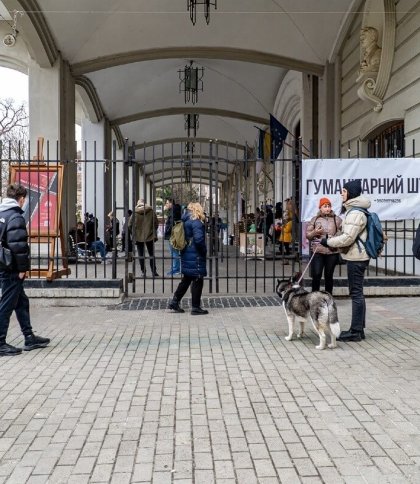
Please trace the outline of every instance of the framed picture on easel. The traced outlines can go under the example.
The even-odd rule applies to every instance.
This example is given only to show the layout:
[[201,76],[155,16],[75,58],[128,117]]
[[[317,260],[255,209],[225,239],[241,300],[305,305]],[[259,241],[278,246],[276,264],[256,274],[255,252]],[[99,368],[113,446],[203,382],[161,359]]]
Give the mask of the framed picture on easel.
[[28,232],[31,237],[36,236],[59,236],[59,228],[61,204],[62,182],[62,173],[63,167],[59,165],[36,164],[21,165],[11,165],[10,176],[10,182],[19,184],[23,186],[27,189],[28,193],[23,209]]
[[[64,243],[61,219],[61,205],[63,178],[63,166],[57,163],[37,162],[26,164],[12,164],[10,168],[10,183],[16,183],[25,187],[28,193],[23,208],[23,215],[27,224],[29,239],[31,245],[32,263],[30,275],[52,279],[68,274],[67,262],[64,253]],[[60,259],[62,260],[63,269],[58,269]],[[61,249],[61,258],[59,254]]]

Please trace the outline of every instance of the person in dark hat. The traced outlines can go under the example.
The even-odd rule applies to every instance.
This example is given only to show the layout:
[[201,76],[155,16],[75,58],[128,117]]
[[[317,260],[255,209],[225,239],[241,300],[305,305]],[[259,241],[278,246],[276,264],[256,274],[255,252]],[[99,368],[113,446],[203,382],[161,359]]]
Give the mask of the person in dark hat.
[[347,342],[354,341],[358,342],[365,338],[364,331],[365,327],[366,305],[363,291],[364,277],[366,269],[369,264],[369,257],[362,242],[366,241],[367,235],[366,224],[367,226],[367,218],[364,212],[358,209],[369,209],[371,202],[361,194],[362,190],[361,179],[347,181],[343,186],[341,197],[343,202],[342,211],[345,215],[342,226],[342,234],[329,238],[325,237],[319,242],[325,247],[334,248],[338,248],[341,253],[343,258],[347,261],[347,268],[349,292],[352,302],[352,316],[350,328],[349,330],[342,332],[338,340]]

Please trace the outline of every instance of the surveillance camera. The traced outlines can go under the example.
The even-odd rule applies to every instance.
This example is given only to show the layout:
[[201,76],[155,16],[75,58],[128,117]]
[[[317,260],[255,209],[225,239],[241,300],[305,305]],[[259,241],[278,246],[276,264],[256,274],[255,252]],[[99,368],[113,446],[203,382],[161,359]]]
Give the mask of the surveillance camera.
[[16,41],[16,37],[12,34],[6,34],[3,39],[3,44],[7,47],[12,47],[15,45]]

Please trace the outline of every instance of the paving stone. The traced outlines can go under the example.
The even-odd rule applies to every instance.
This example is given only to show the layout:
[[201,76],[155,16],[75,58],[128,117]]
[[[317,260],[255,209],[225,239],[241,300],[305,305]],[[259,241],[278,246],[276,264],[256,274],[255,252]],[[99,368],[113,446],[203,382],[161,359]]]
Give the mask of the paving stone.
[[72,473],[73,474],[91,474],[92,471],[95,463],[95,458],[91,457],[80,457],[77,461]]
[[16,467],[11,474],[7,479],[8,484],[21,484],[27,481],[33,470],[33,467]]
[[58,459],[58,457],[41,457],[38,461],[33,471],[33,475],[41,474],[45,475],[46,474],[51,474],[55,466]]
[[72,466],[56,466],[53,471],[49,479],[49,483],[54,484],[61,484],[66,483],[70,479],[73,468]]
[[[51,334],[54,344],[48,349],[21,355],[11,364],[4,358],[0,362],[0,482],[66,482],[139,482],[259,483],[387,483],[420,482],[420,400],[418,356],[420,348],[418,298],[367,299],[368,324],[366,341],[351,344],[339,343],[337,350],[315,350],[316,338],[311,328],[301,341],[285,342],[286,323],[274,295],[271,307],[265,299],[224,297],[204,299],[205,306],[213,308],[208,319],[192,318],[188,313],[177,317],[159,309],[160,301],[139,311],[111,311],[104,308],[34,308],[33,317],[41,334]],[[349,320],[350,301],[337,299],[340,320]],[[11,324],[10,341],[20,337],[18,326]]]
[[113,469],[113,465],[111,464],[98,464],[93,468],[93,472],[91,478],[90,477],[91,482],[109,482],[111,478]]
[[258,460],[254,460],[254,464],[258,478],[269,477],[277,476],[276,470],[275,469],[271,461],[272,460],[264,459],[256,459]]
[[213,484],[216,482],[214,472],[210,470],[200,470],[198,469],[194,471],[194,474],[195,482],[205,484]]
[[115,473],[117,472],[113,473],[111,480],[111,484],[130,484],[131,480],[131,473]]

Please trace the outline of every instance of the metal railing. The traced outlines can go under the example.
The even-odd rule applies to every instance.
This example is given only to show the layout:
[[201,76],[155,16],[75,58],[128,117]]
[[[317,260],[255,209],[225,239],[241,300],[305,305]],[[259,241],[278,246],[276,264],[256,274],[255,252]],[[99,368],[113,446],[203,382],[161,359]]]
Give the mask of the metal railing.
[[[117,148],[114,143],[111,160],[96,159],[96,144],[84,145],[84,160],[59,160],[51,154],[51,145],[47,143],[46,157],[42,160],[12,158],[10,146],[1,145],[2,197],[10,180],[25,184],[30,189],[25,210],[30,237],[32,265],[31,277],[94,279],[123,278],[126,293],[170,294],[178,284],[178,276],[169,275],[172,262],[168,242],[164,237],[165,214],[163,208],[166,197],[175,197],[184,207],[190,200],[199,201],[208,213],[206,232],[208,253],[206,290],[210,293],[261,293],[274,291],[277,278],[287,277],[302,268],[305,260],[301,252],[301,225],[299,221],[299,180],[302,146],[297,146],[296,155],[290,158],[263,161],[256,158],[257,150],[225,143],[196,143],[195,151],[186,153],[184,143],[137,148],[138,159],[134,159],[134,146],[123,146],[123,159],[117,159]],[[395,222],[383,222],[388,240],[382,257],[370,264],[368,276],[409,276],[418,273],[418,266],[410,250],[417,223],[414,219]],[[149,271],[150,257],[147,252],[140,258],[137,251],[138,242],[128,230],[128,210],[135,210],[137,202],[141,198],[157,212],[158,220],[153,258],[158,276]],[[277,219],[282,224],[287,203],[292,213],[292,238],[289,244],[282,243],[275,231]],[[357,156],[360,147],[349,144],[348,157]],[[345,265],[336,269],[337,276],[345,276]],[[262,214],[256,219],[256,208],[261,208]],[[323,148],[321,143],[316,151],[322,156]],[[113,221],[107,216],[111,211],[114,215]],[[144,275],[140,270],[141,265],[145,267]],[[82,224],[78,234],[77,222]]]

